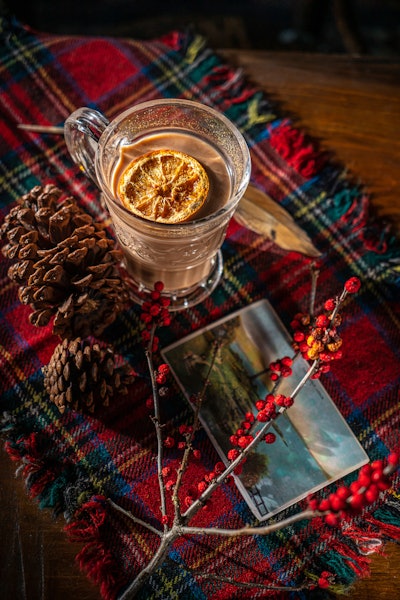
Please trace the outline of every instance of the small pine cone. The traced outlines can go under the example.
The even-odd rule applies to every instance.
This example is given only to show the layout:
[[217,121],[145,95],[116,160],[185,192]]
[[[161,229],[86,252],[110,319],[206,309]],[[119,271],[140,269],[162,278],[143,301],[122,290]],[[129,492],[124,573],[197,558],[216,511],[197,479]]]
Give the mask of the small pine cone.
[[67,405],[76,410],[93,413],[98,406],[108,406],[111,397],[116,393],[127,394],[127,386],[135,380],[127,363],[115,368],[114,352],[110,346],[103,348],[98,344],[77,338],[71,341],[65,339],[56,347],[48,364],[42,368],[44,376],[44,386],[51,399],[63,414]]
[[73,198],[67,197],[60,201],[62,192],[52,184],[44,187],[37,186],[18,200],[18,205],[10,210],[0,230],[0,238],[7,241],[2,250],[3,254],[13,262],[8,271],[9,278],[18,284],[20,301],[33,309],[29,321],[36,326],[46,326],[54,315],[53,333],[67,339],[92,336],[99,337],[106,327],[111,324],[126,305],[129,295],[118,268],[122,256],[120,251],[114,248],[114,241],[107,237],[102,225],[93,221],[92,217],[81,209]]

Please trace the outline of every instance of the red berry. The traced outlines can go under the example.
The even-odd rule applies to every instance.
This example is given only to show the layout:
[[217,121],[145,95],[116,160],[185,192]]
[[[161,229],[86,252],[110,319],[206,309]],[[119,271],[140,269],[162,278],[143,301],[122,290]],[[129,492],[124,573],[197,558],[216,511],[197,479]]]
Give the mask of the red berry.
[[200,494],[201,494],[206,490],[208,486],[206,482],[204,481],[200,481],[202,482],[199,482],[197,487]]
[[167,436],[164,441],[164,445],[168,448],[172,448],[174,446],[175,442],[174,438],[171,436]]
[[336,303],[334,299],[332,298],[326,300],[324,306],[325,310],[329,311],[333,311],[336,305]]
[[260,422],[267,422],[269,419],[267,412],[264,409],[257,414],[257,420]]
[[267,433],[264,438],[265,442],[268,444],[274,443],[276,439],[276,435],[273,433]]
[[340,520],[339,520],[338,516],[331,513],[330,513],[324,517],[326,523],[329,525],[334,527],[339,525]]
[[351,495],[350,489],[345,486],[340,486],[336,491],[336,495],[340,498],[345,500],[346,499]]
[[149,331],[145,330],[141,333],[142,340],[145,342],[147,342],[149,341],[151,336]]
[[379,496],[379,490],[377,486],[373,484],[366,490],[365,494],[365,498],[369,505],[370,504],[371,504],[377,500]]
[[164,289],[164,285],[163,282],[159,281],[157,281],[154,285],[154,290],[160,292]]
[[286,408],[290,408],[293,404],[294,402],[293,398],[289,397],[286,397],[285,400],[284,405]]
[[265,407],[265,401],[261,400],[258,400],[255,404],[255,406],[259,412],[260,411]]
[[288,356],[284,356],[281,360],[281,363],[284,365],[289,367],[292,366],[293,363],[293,359]]
[[316,321],[315,323],[317,327],[324,328],[328,327],[328,326],[330,323],[330,321],[326,314],[322,314],[317,316]]
[[394,452],[390,453],[387,459],[388,464],[395,466],[400,462],[400,455],[397,453]]
[[345,282],[345,288],[348,293],[357,293],[361,286],[361,284],[360,280],[356,277],[352,277]]
[[288,367],[282,367],[281,374],[282,377],[286,378],[291,376],[292,374],[292,369]]
[[326,571],[322,571],[320,576],[324,578],[329,579],[332,574],[331,572],[324,570]]
[[359,489],[360,491],[361,486],[358,481],[355,481],[351,483],[349,487],[351,493],[353,494],[358,493]]
[[193,499],[192,496],[188,495],[187,495],[184,500],[184,503],[186,507],[191,507],[189,506],[193,503]]
[[275,401],[278,406],[284,406],[285,400],[285,396],[281,394],[279,394],[275,397]]
[[366,463],[368,464],[363,465],[360,470],[359,472],[366,475],[371,475],[372,472],[371,463]]
[[193,455],[197,460],[201,459],[201,451],[197,449],[194,449],[193,451]]
[[343,499],[335,493],[331,493],[329,497],[330,506],[334,512],[338,512],[346,507],[346,503],[344,499]]
[[294,341],[299,342],[300,342],[304,341],[305,337],[305,335],[304,333],[300,331],[296,331],[293,336]]
[[238,440],[238,446],[242,448],[246,448],[250,443],[253,440],[253,436],[249,435],[245,435],[247,436],[240,436]]
[[378,483],[378,482],[382,481],[383,477],[383,471],[375,470],[371,475],[370,481],[374,483]]
[[272,419],[276,417],[276,409],[275,404],[270,404],[272,405],[267,405],[263,412],[264,413],[267,415],[268,419]]
[[330,585],[328,580],[322,577],[321,576],[318,580],[318,586],[323,589],[325,589],[329,587],[329,585]]
[[319,507],[318,507],[321,512],[323,512],[327,511],[331,509],[331,507],[329,499],[322,499],[319,504]]
[[231,449],[230,451],[229,449],[227,456],[230,461],[234,461],[240,454],[240,452],[236,449]]
[[318,370],[319,371],[314,372],[312,376],[311,375],[311,379],[314,379],[315,380],[320,378],[321,374],[322,373]]
[[376,470],[378,470],[382,471],[384,467],[384,461],[381,459],[377,459],[379,460],[376,460],[371,463],[371,469],[375,471]]
[[371,478],[368,475],[360,473],[358,479],[359,480],[357,480],[361,487],[367,487],[369,486],[371,482]]
[[153,304],[150,309],[149,313],[153,316],[157,316],[160,312],[160,305],[158,304]]
[[349,504],[351,505],[352,509],[356,511],[360,511],[364,507],[366,503],[364,494],[356,493],[349,499]]

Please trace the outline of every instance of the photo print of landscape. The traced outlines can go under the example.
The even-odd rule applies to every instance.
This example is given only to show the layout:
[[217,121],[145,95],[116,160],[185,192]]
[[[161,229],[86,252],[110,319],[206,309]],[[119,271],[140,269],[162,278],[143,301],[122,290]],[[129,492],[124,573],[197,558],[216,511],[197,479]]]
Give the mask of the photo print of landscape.
[[[231,446],[229,438],[240,426],[246,412],[257,413],[255,402],[270,392],[273,384],[268,373],[268,365],[273,361],[293,354],[288,333],[268,301],[261,300],[232,314],[162,350],[163,355],[187,399],[201,391],[208,372],[209,380],[200,414],[201,421],[222,459],[227,463],[226,455]],[[261,520],[269,517],[332,482],[357,469],[368,461],[368,457],[319,380],[309,380],[297,396],[293,405],[273,422],[270,431],[276,435],[276,440],[272,445],[261,442],[249,456],[240,475],[235,477],[237,485],[255,516]],[[308,364],[300,357],[293,362],[293,375],[280,384],[279,393],[290,395],[307,371]],[[219,343],[216,355],[214,350],[216,339]]]

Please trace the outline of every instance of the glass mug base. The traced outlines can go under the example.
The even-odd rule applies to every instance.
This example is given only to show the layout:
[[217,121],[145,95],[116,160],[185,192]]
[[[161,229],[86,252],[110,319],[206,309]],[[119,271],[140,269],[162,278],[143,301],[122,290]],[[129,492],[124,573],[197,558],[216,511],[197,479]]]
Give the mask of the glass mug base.
[[[223,270],[223,259],[220,249],[212,260],[211,258],[211,267],[209,273],[199,282],[195,285],[187,288],[174,290],[169,290],[162,294],[164,296],[170,299],[169,311],[174,312],[183,310],[194,306],[205,300],[214,290],[218,284],[222,276]],[[129,273],[126,265],[123,259],[122,264],[124,271],[124,278],[126,283],[132,300],[140,305],[148,299],[148,295],[153,291],[141,283],[136,282],[134,278]]]

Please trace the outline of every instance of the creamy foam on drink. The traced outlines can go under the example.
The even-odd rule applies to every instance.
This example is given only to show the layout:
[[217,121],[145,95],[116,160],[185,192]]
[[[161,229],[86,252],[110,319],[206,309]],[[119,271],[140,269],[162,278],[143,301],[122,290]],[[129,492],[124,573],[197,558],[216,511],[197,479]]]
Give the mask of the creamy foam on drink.
[[157,149],[166,149],[177,150],[193,157],[200,162],[206,171],[210,185],[207,199],[199,211],[194,214],[193,219],[199,219],[215,212],[224,206],[230,197],[231,183],[225,160],[214,146],[204,140],[193,135],[171,130],[171,131],[156,133],[139,139],[132,144],[121,146],[119,160],[114,169],[111,182],[113,196],[118,197],[119,182],[125,170],[134,159]]

